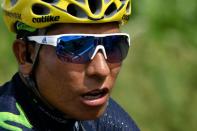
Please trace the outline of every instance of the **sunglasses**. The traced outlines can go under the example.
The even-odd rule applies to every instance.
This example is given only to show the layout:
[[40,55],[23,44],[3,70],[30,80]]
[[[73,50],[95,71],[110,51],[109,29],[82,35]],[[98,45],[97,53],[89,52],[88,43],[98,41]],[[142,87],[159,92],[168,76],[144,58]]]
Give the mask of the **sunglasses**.
[[112,63],[119,63],[123,61],[126,57],[127,56],[130,44],[130,38],[128,34],[124,33],[114,33],[112,34],[63,34],[59,35],[43,36],[29,36],[28,39],[29,41],[33,41],[40,44],[47,45],[51,45],[56,47],[56,53],[58,57],[61,61],[75,63],[80,64],[84,64],[90,61],[94,58],[98,51],[102,51],[103,55],[107,62]]

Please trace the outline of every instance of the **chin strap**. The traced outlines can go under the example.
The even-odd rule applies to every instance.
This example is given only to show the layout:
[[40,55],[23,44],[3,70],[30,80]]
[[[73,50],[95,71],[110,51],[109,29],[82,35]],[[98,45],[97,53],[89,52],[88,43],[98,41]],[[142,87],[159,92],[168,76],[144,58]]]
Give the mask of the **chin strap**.
[[[42,44],[36,43],[35,46],[35,56],[32,61],[32,69],[30,74],[29,75],[25,75],[21,73],[19,73],[25,84],[36,96],[37,97],[43,101],[50,109],[53,109],[53,107],[42,97],[38,88],[36,80],[35,75],[36,66],[38,65],[39,57],[39,53],[42,46]],[[38,35],[45,35],[46,33],[46,29],[39,29],[38,31]],[[28,42],[28,38],[24,38],[26,39],[26,42]]]
[[42,46],[43,45],[37,44],[35,48],[35,53],[36,51],[35,55],[32,65],[32,69],[31,74],[27,75],[20,73],[19,74],[26,86],[27,87],[34,93],[36,97],[37,97],[41,100],[51,109],[53,109],[53,107],[42,97],[38,88],[35,76],[35,72],[37,64],[38,64],[39,58],[39,52]]
[[[69,122],[74,120],[74,119],[65,118],[67,117],[61,112],[53,107],[47,102],[43,98],[40,94],[39,90],[38,89],[35,81],[32,77],[28,75],[24,75],[20,73],[19,73],[25,84],[33,93],[33,94],[37,97],[39,98],[34,98],[33,100],[37,107],[45,114],[52,119],[60,123],[64,124],[68,124]],[[75,122],[73,127],[73,131],[86,131],[86,130],[83,125],[81,121],[75,120]],[[39,102],[40,100],[46,105],[41,105],[43,104]],[[47,106],[49,109],[49,110],[46,108]]]

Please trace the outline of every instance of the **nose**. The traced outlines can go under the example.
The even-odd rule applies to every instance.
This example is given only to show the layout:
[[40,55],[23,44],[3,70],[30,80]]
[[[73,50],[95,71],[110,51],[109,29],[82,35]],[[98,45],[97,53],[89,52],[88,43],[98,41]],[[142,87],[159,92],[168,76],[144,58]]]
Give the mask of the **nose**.
[[86,69],[86,71],[87,75],[92,76],[96,76],[102,78],[104,78],[108,76],[110,72],[110,69],[106,61],[103,53],[99,51],[100,52],[97,52],[93,59],[91,61],[88,65]]

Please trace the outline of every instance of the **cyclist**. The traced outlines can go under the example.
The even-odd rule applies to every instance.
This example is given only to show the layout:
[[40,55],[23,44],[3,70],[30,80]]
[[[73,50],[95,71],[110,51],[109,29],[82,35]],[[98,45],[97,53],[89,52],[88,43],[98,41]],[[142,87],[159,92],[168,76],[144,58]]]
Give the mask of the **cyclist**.
[[127,55],[130,44],[129,35],[125,33],[120,33],[119,25],[126,22],[130,13],[131,4],[130,0],[4,0],[2,4],[4,20],[9,30],[16,33],[16,39],[13,43],[13,51],[19,64],[19,71],[13,76],[12,80],[3,85],[0,89],[0,131],[8,130],[15,131],[59,131],[63,130],[70,131],[139,131],[138,127],[130,117],[115,101],[110,98],[110,94],[123,61]]

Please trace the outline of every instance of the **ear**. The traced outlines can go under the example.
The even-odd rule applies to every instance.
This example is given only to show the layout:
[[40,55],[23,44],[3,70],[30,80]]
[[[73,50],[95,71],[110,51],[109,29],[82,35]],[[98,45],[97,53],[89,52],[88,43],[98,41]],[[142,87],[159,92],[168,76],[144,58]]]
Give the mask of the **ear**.
[[[31,45],[30,44],[26,45],[28,43],[26,43],[22,40],[18,39],[14,41],[13,46],[13,51],[18,62],[19,66],[19,70],[22,74],[27,75],[31,74],[33,62],[29,60],[32,60],[34,53],[34,47]],[[28,45],[28,49],[27,51],[27,47]]]

